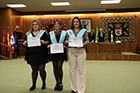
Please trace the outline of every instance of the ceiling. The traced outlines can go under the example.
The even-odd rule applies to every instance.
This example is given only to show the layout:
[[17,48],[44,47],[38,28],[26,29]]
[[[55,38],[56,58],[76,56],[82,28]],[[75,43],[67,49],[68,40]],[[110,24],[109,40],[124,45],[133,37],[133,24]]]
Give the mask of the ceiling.
[[[101,5],[100,2],[102,0],[0,0],[0,8],[5,8],[7,3],[10,4],[17,4],[21,3],[26,5],[28,7],[24,8],[16,8],[14,9],[22,13],[22,12],[26,13],[24,12],[37,12],[46,11],[51,12],[49,11],[53,12],[58,11],[75,10],[94,10],[99,11],[95,9],[126,9],[139,8],[140,10],[140,0],[120,0],[122,1],[118,4],[106,5]],[[60,2],[58,1],[70,2],[70,6],[55,6],[55,7],[50,4],[52,2]]]

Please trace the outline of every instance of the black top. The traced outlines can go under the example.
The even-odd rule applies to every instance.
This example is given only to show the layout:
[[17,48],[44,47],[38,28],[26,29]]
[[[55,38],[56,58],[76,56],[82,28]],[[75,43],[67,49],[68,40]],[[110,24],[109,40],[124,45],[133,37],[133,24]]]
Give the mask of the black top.
[[[105,40],[104,41],[105,33],[103,32],[100,32],[98,34],[98,39],[99,37],[98,42],[104,42]],[[102,37],[101,34],[101,33],[102,33]]]
[[[27,63],[33,65],[39,65],[44,64],[48,62],[48,52],[47,45],[41,43],[41,46],[33,47],[27,47],[26,45],[25,49],[26,47],[25,60],[27,60]],[[45,32],[41,37],[40,39],[45,41],[49,41],[49,40],[48,36]],[[24,40],[24,41],[27,40],[27,35]],[[33,33],[31,33],[33,37],[35,37]]]
[[[65,61],[63,60],[67,61],[67,57],[66,48],[64,48],[64,53],[50,54],[49,59],[51,61]],[[61,35],[61,33],[63,31],[56,32],[54,31],[56,38],[56,39],[58,43]],[[49,40],[50,44],[52,44],[51,39]],[[65,44],[64,43],[66,39],[66,36],[65,39],[63,43],[64,46]]]
[[88,33],[89,41],[90,42],[92,42],[94,40],[95,43],[95,33]]

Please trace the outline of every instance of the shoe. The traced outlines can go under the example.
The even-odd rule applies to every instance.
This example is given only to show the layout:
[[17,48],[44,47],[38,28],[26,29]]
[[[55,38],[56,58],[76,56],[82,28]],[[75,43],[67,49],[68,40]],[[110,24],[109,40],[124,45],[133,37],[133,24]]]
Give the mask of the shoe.
[[59,90],[59,84],[56,84],[54,89],[55,91]]
[[46,85],[43,85],[41,89],[43,90],[46,89]]
[[32,91],[37,87],[33,86],[28,90]]
[[76,91],[72,90],[72,93],[76,93]]
[[59,86],[58,90],[61,91],[63,90],[63,84],[59,84]]

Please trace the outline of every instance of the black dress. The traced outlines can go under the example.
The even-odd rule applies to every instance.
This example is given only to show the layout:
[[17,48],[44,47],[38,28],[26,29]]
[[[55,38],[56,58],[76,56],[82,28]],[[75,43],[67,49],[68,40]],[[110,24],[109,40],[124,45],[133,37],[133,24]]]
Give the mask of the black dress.
[[[31,65],[40,65],[44,64],[48,62],[48,52],[47,45],[41,43],[41,46],[33,47],[27,47],[26,45],[25,49],[26,47],[25,60],[27,60],[27,63]],[[41,37],[40,39],[45,41],[49,41],[49,40],[48,36],[45,32]],[[24,40],[27,40],[27,36],[26,36]],[[36,37],[32,34],[34,33],[31,33],[33,37]]]
[[[50,54],[49,59],[49,61],[67,61],[67,57],[66,48],[64,48],[64,53]],[[60,37],[61,35],[61,31],[57,33],[55,33],[55,34],[57,42],[59,42]],[[52,44],[51,39],[50,42],[49,40],[50,44]],[[66,36],[65,38],[64,42],[66,39]],[[62,44],[65,45],[64,43]]]

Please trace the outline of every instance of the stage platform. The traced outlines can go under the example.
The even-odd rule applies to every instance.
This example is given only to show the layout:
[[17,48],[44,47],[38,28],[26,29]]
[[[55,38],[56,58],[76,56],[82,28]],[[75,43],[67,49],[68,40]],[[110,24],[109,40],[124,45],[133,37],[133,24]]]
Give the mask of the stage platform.
[[130,52],[121,52],[121,54],[99,54],[87,53],[87,60],[115,60],[128,61],[140,61],[140,54],[138,54]]

